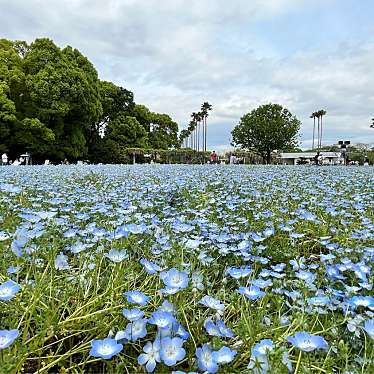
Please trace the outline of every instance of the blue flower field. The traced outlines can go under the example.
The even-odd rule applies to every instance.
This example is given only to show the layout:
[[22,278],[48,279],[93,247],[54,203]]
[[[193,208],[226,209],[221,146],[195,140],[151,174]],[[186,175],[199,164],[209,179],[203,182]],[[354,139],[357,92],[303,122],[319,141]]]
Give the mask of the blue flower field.
[[312,167],[196,165],[83,166],[0,167],[0,373],[43,373],[323,373],[374,373],[374,167]]

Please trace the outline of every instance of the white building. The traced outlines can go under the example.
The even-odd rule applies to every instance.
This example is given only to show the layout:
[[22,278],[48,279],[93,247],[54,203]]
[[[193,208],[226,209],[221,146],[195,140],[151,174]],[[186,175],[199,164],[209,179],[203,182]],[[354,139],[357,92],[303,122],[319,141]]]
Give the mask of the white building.
[[[281,163],[288,165],[297,165],[300,161],[300,163],[315,164],[314,158],[317,152],[298,152],[296,153],[281,153],[280,155]],[[320,156],[322,161],[322,164],[327,165],[336,165],[341,163],[343,159],[341,152],[320,152]]]

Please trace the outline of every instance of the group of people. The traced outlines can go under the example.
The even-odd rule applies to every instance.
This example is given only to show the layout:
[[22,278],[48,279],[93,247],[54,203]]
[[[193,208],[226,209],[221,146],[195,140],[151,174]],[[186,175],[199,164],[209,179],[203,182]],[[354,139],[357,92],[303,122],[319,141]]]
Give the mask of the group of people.
[[1,157],[1,162],[2,166],[9,165],[17,166],[22,165],[26,165],[27,163],[27,157],[22,156],[22,154],[18,159],[17,157],[14,161],[10,160],[9,159],[7,154],[5,153],[3,153]]
[[[221,163],[225,164],[227,161],[223,159],[224,160],[219,160],[217,153],[215,151],[212,151],[211,155],[210,153],[210,164],[216,164]],[[229,159],[229,163],[232,164],[242,164],[244,163],[244,159],[240,157],[237,157],[233,154],[232,154]]]

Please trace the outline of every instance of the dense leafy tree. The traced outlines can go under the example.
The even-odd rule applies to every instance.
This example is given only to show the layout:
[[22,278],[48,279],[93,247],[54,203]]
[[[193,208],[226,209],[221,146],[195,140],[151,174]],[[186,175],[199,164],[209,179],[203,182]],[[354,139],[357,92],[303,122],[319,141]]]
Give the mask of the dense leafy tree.
[[276,104],[268,104],[261,106],[249,113],[244,115],[241,119],[239,124],[232,130],[233,143],[238,146],[244,149],[253,149],[269,164],[271,160],[271,152],[274,150],[280,150],[297,146],[297,137],[300,127],[300,121],[291,113],[280,105]]
[[169,115],[165,114],[152,113],[152,121],[150,130],[149,135],[149,147],[156,149],[161,149],[176,148],[179,146],[178,137],[178,127],[177,123],[173,121]]
[[72,160],[89,156],[94,161],[105,158],[114,160],[112,156],[102,158],[113,149],[120,151],[124,147],[150,147],[167,149],[178,146],[177,132],[179,127],[168,115],[151,112],[146,106],[134,103],[133,93],[110,82],[100,81],[96,70],[89,60],[76,49],[68,46],[62,49],[55,45],[51,39],[37,39],[29,45],[25,42],[0,39],[0,151],[9,153],[10,158],[13,159],[26,151],[32,152],[34,161],[46,158],[57,161],[67,158]]
[[113,141],[119,144],[119,146],[126,148],[126,147],[143,148],[147,146],[148,136],[147,132],[135,117],[128,116],[124,115],[120,115],[114,121],[110,121],[106,129],[105,140]]
[[0,153],[8,151],[9,141],[10,132],[12,127],[16,121],[16,111],[15,104],[8,98],[7,93],[9,92],[9,88],[5,82],[0,82]]
[[136,118],[139,123],[145,128],[147,132],[150,132],[152,120],[152,112],[144,105],[139,104],[135,104],[131,113],[132,116]]
[[99,120],[89,127],[86,133],[86,137],[89,157],[92,161],[96,162],[103,159],[103,138],[106,128],[111,121],[115,120],[118,116],[126,114],[126,115],[130,114],[134,107],[133,93],[121,87],[117,86],[111,82],[103,81],[99,81],[99,91],[102,108],[102,114]]

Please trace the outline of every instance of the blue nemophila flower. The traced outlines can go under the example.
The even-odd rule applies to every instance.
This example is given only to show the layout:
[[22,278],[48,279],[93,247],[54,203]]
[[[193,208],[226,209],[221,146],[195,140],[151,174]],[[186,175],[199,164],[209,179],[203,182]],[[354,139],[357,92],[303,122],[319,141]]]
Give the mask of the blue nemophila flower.
[[128,254],[126,250],[118,250],[113,248],[107,253],[103,255],[112,261],[113,262],[118,263],[128,258]]
[[146,327],[148,320],[144,318],[143,319],[139,319],[134,321],[127,324],[124,334],[123,333],[122,337],[134,342],[139,339],[143,338],[147,335],[147,331]]
[[0,285],[0,300],[3,301],[8,301],[14,297],[16,293],[21,289],[20,285],[11,280],[9,280]]
[[0,330],[0,350],[4,349],[10,346],[18,336],[19,335],[19,331],[18,329],[14,329],[12,330]]
[[231,362],[235,357],[237,353],[237,351],[231,349],[225,346],[224,346],[218,350],[212,353],[213,359],[214,360],[219,364],[226,364]]
[[263,374],[267,373],[270,368],[270,365],[268,359],[268,353],[274,349],[274,345],[271,339],[264,339],[252,347],[251,352],[251,356],[250,361],[248,365],[248,368],[252,369],[254,373],[259,374]]
[[231,329],[226,326],[223,320],[218,320],[217,319],[216,324],[223,337],[232,338],[235,336],[235,335]]
[[7,269],[7,273],[10,274],[14,274],[20,271],[21,267],[19,266],[9,266]]
[[348,304],[351,305],[354,309],[359,307],[363,307],[374,308],[374,297],[370,296],[353,296],[352,298],[348,300]]
[[252,356],[256,357],[260,355],[268,355],[266,354],[274,349],[274,345],[271,339],[263,339],[258,343],[253,346],[251,351],[252,355]]
[[163,362],[168,366],[174,366],[177,362],[182,360],[186,354],[185,349],[182,347],[184,342],[181,338],[177,337],[172,338],[168,337],[160,339],[160,347],[161,345],[160,353],[160,357]]
[[93,340],[91,343],[91,349],[89,353],[91,356],[106,359],[110,359],[114,356],[118,354],[123,349],[123,345],[118,343],[115,339],[107,338],[106,338],[102,340]]
[[306,282],[307,283],[312,283],[316,278],[316,274],[312,272],[301,270],[299,270],[299,271],[295,273],[296,277]]
[[146,365],[146,368],[147,372],[153,372],[157,364],[157,363],[161,362],[160,353],[161,344],[160,346],[160,340],[157,339],[154,343],[148,342],[146,344],[143,348],[144,353],[141,353],[138,357],[138,363],[141,365]]
[[205,371],[209,373],[216,373],[218,370],[218,362],[216,361],[216,357],[213,356],[213,352],[208,344],[204,344],[200,349],[200,347],[196,349],[196,355],[197,359],[198,367],[201,371]]
[[114,339],[118,342],[122,344],[126,344],[127,343],[131,340],[131,337],[127,330],[121,330],[117,332]]
[[306,352],[308,352],[312,351],[316,349],[320,349],[327,350],[328,346],[328,344],[323,337],[315,335],[312,335],[306,332],[296,332],[294,338],[293,336],[289,336],[285,339],[289,342],[294,346],[297,348]]
[[274,235],[275,231],[273,227],[268,227],[263,231],[263,235],[266,237],[270,237],[270,236]]
[[333,279],[334,280],[338,279],[340,280],[344,280],[345,278],[341,273],[337,266],[338,265],[329,265],[327,266],[326,267],[326,272],[329,278]]
[[293,368],[291,360],[289,359],[289,355],[287,351],[286,351],[282,353],[282,362],[287,368],[290,373],[293,371]]
[[250,266],[243,266],[238,268],[234,267],[231,267],[227,268],[226,273],[230,275],[232,277],[236,279],[240,279],[240,278],[249,276],[251,274],[252,270]]
[[144,258],[143,258],[139,261],[142,266],[143,266],[145,271],[150,274],[154,274],[161,270],[161,268],[156,264]]
[[127,297],[127,300],[128,302],[144,306],[145,305],[149,302],[149,297],[140,291],[135,291],[128,291],[123,294]]
[[280,264],[272,265],[271,267],[274,271],[278,272],[282,272],[285,269],[286,265],[285,263],[278,263]]
[[225,307],[224,306],[219,300],[207,295],[205,295],[199,302],[199,304],[201,304],[210,308],[213,309],[220,311],[223,311]]
[[187,340],[190,336],[190,335],[178,321],[177,321],[173,323],[173,333],[177,336],[181,337],[183,340]]
[[68,263],[68,256],[64,255],[61,251],[60,254],[56,256],[55,261],[55,268],[58,270],[69,270],[70,268],[70,267]]
[[330,298],[326,296],[315,296],[317,297],[312,297],[307,299],[307,301],[309,305],[319,307],[328,305],[330,301]]
[[160,273],[160,277],[163,281],[166,287],[174,289],[183,289],[187,287],[188,285],[189,280],[188,278],[188,274],[182,271],[180,271],[174,268],[173,268],[166,271]]
[[132,308],[134,309],[124,309],[122,313],[123,313],[123,316],[132,322],[142,318],[144,317],[144,312],[137,308]]
[[255,279],[252,281],[252,285],[261,288],[265,288],[271,286],[273,284],[271,280],[266,280],[259,278],[261,279]]
[[176,320],[174,316],[170,312],[160,311],[155,311],[154,313],[153,311],[151,318],[149,319],[149,323],[153,324],[159,327],[160,328],[166,328],[172,325]]
[[269,372],[270,366],[268,359],[266,355],[259,355],[255,356],[251,356],[250,361],[247,367],[247,368],[251,369],[254,374],[265,374]]
[[198,248],[201,243],[201,240],[193,239],[188,239],[184,244],[186,248],[190,249],[194,249]]
[[221,337],[222,335],[218,327],[212,320],[211,318],[207,318],[204,323],[204,327],[208,333],[209,335],[214,336]]
[[257,299],[266,295],[266,293],[262,291],[259,287],[255,286],[250,286],[252,287],[238,287],[240,288],[236,291],[239,293],[245,296],[250,300],[257,300]]
[[143,223],[141,224],[128,224],[126,227],[126,228],[130,233],[135,234],[140,234],[144,233],[147,229],[147,226]]
[[176,310],[175,306],[167,300],[164,300],[160,307],[158,307],[159,312],[160,311],[164,311],[172,313],[174,313]]
[[205,328],[209,335],[214,336],[231,338],[235,336],[231,329],[226,326],[223,320],[218,320],[215,324],[211,318],[209,318],[205,320],[204,325]]
[[374,340],[374,319],[371,319],[366,321],[363,328],[371,338],[372,339]]
[[199,272],[195,272],[193,273],[192,274],[191,279],[193,290],[193,291],[200,290],[200,291],[204,289],[203,280],[203,275]]

